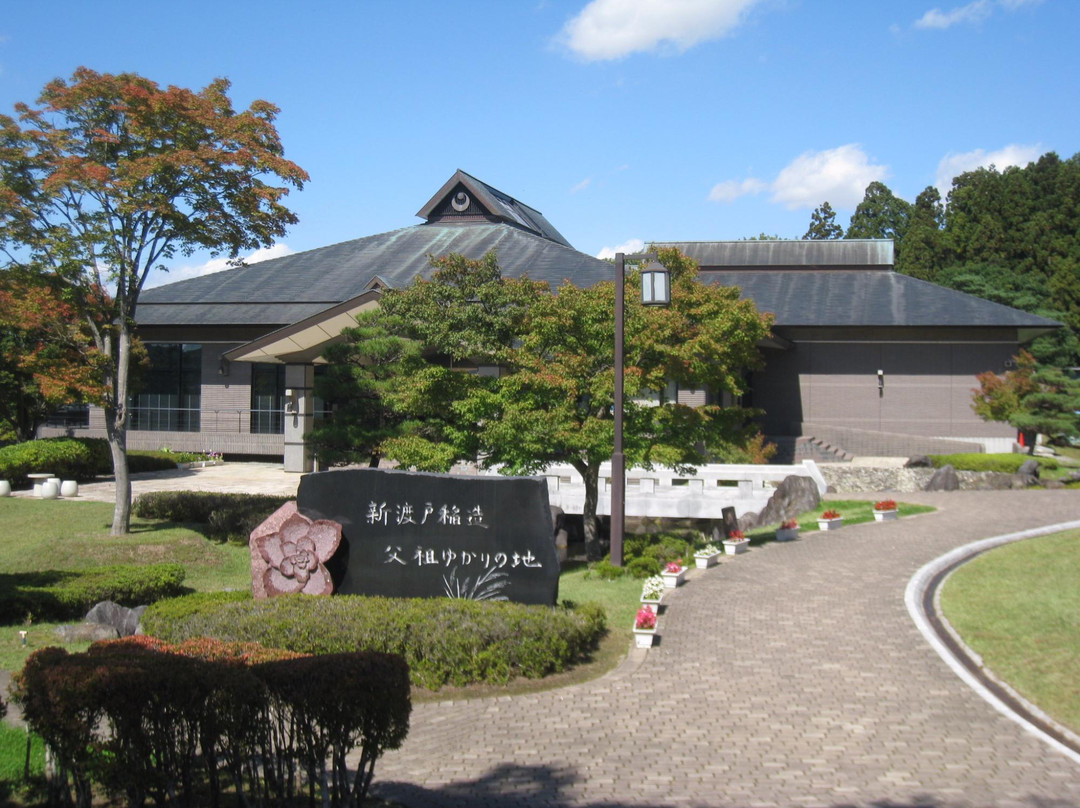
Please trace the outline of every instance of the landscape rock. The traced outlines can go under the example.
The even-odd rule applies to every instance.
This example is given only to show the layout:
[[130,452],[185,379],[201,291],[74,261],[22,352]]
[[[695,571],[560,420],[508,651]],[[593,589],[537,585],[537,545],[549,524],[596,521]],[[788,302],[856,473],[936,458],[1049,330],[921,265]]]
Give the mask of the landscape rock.
[[103,640],[116,639],[120,636],[115,627],[98,623],[83,623],[79,624],[62,625],[55,628],[55,633],[63,643],[87,642],[95,642]]
[[739,519],[739,528],[745,531],[764,525],[778,524],[788,519],[794,518],[800,514],[818,507],[821,500],[815,481],[809,477],[794,475],[787,477],[780,483],[762,511],[757,514],[752,513],[746,514]]
[[916,455],[909,458],[903,468],[933,468],[933,462],[927,455]]
[[1036,480],[1040,477],[1041,471],[1041,465],[1034,459],[1028,459],[1017,469],[1017,474],[1021,476],[1035,478]]
[[133,608],[128,608],[111,601],[103,601],[94,605],[87,614],[85,618],[86,622],[114,627],[120,637],[131,636],[135,634],[142,616],[147,609],[145,605]]
[[948,465],[936,470],[925,486],[924,490],[929,491],[954,491],[959,490],[960,485],[956,470],[952,465]]

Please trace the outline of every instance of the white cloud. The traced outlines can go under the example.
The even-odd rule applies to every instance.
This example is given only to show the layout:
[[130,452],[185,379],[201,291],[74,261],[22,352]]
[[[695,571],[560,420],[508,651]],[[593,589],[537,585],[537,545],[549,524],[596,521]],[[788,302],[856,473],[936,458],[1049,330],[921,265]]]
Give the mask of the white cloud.
[[956,24],[980,22],[990,16],[992,10],[989,0],[976,0],[966,5],[946,12],[936,8],[929,10],[918,20],[914,24],[916,28],[941,29],[946,29]]
[[866,188],[874,180],[883,180],[888,174],[888,166],[872,164],[859,144],[849,144],[819,152],[806,151],[782,169],[771,186],[773,202],[778,202],[791,210],[802,208],[812,209],[826,200],[834,207],[854,208],[862,199]]
[[990,153],[980,148],[964,153],[948,153],[939,163],[936,174],[935,185],[944,199],[951,188],[953,178],[963,173],[992,165],[1000,170],[1010,166],[1023,167],[1036,160],[1043,152],[1041,144],[1029,145],[1011,144]]
[[[170,268],[168,273],[153,273],[145,286],[148,288],[215,273],[232,268],[225,257],[217,257],[199,265]],[[283,243],[276,243],[267,248],[260,248],[242,258],[246,264],[252,264],[290,254],[294,251]]]
[[587,177],[572,187],[569,194],[575,194],[585,189],[590,185],[592,181],[592,177]]
[[789,209],[812,209],[826,200],[835,207],[853,208],[862,200],[866,187],[875,180],[883,180],[888,174],[887,166],[872,163],[859,144],[849,144],[823,151],[808,151],[797,157],[781,170],[771,183],[755,178],[722,181],[711,189],[708,197],[710,201],[729,203],[742,196],[770,191],[772,202],[782,204]]
[[646,244],[640,239],[630,239],[620,245],[615,247],[603,247],[596,257],[600,259],[610,259],[615,257],[616,253],[632,254],[642,252]]
[[972,0],[974,1],[946,12],[936,7],[930,10],[914,23],[914,27],[919,28],[943,30],[959,24],[976,24],[982,22],[991,16],[996,8],[1002,8],[1009,13],[1025,6],[1032,6],[1040,4],[1043,0]]
[[711,189],[708,196],[708,200],[723,203],[730,203],[741,196],[760,193],[769,187],[766,183],[753,177],[742,180],[729,180],[718,183]]
[[647,52],[666,47],[682,52],[702,42],[719,38],[729,33],[741,22],[747,10],[762,0],[592,0],[582,11],[565,25],[557,40],[576,55],[588,61],[616,60],[637,52]]

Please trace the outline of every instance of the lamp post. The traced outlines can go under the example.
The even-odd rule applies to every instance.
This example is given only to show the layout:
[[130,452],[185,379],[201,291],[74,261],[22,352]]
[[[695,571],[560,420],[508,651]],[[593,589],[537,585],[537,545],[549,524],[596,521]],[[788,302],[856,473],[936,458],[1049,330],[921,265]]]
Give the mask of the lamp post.
[[670,282],[668,270],[658,261],[656,254],[648,253],[626,255],[616,252],[615,261],[616,272],[615,285],[615,359],[614,406],[614,448],[611,465],[610,555],[612,566],[623,566],[623,543],[625,520],[625,457],[623,449],[624,355],[625,285],[625,264],[627,260],[649,262],[642,271],[642,302],[646,305],[668,305],[670,301]]

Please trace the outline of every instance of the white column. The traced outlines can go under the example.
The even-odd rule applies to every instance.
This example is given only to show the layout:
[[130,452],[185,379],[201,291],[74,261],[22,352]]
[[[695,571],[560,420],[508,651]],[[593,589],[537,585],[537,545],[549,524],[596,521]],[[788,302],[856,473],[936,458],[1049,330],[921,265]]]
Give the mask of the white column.
[[285,368],[285,382],[286,394],[284,420],[284,470],[288,472],[306,473],[313,471],[313,461],[311,453],[306,444],[306,438],[311,429],[313,421],[313,404],[314,366],[310,364],[287,364]]

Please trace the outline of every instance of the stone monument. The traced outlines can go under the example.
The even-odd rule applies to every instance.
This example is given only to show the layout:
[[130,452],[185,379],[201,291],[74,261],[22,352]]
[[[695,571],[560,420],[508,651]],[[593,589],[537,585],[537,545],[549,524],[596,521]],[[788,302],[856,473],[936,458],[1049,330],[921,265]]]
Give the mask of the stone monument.
[[393,597],[449,597],[553,605],[557,602],[559,567],[546,483],[541,478],[450,475],[377,469],[344,469],[308,474],[301,478],[296,502],[287,504],[251,534],[253,586],[256,597],[292,592],[353,594]]

